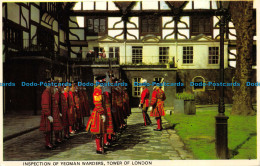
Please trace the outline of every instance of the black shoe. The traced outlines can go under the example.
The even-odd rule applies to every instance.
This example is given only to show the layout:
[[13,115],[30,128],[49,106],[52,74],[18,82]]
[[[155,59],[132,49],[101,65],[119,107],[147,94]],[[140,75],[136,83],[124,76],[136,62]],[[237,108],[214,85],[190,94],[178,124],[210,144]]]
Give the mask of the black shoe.
[[154,131],[162,131],[162,129],[154,129]]
[[52,147],[53,145],[53,149],[57,148],[57,144],[53,144]]
[[99,154],[103,154],[103,152],[98,150],[96,150],[96,153]]
[[47,145],[44,147],[48,150],[52,150],[53,148],[53,146],[51,145]]
[[106,147],[111,147],[111,143],[108,142],[103,145]]
[[58,140],[59,141],[55,141],[56,146],[57,145],[62,143],[62,141]]

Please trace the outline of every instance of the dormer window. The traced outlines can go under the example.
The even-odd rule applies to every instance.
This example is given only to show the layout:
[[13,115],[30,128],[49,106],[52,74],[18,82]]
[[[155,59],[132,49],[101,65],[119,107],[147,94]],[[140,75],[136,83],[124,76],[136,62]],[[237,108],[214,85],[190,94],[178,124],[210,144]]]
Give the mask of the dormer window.
[[90,35],[102,35],[106,34],[107,28],[107,23],[106,18],[87,18],[87,33]]
[[143,35],[152,34],[156,35],[160,35],[160,19],[161,21],[160,17],[152,16],[144,16],[146,17],[141,17],[140,22],[141,20],[140,26],[141,24],[141,34]]
[[212,17],[210,16],[192,16],[191,19],[191,36],[196,36],[200,34],[211,35],[212,35],[212,27],[213,29]]

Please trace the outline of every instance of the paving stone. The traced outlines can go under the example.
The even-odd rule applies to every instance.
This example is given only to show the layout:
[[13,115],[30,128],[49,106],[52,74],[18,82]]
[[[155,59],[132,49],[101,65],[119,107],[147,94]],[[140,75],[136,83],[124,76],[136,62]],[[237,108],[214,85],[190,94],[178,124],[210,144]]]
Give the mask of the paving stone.
[[[51,151],[45,150],[43,146],[44,144],[43,134],[37,130],[34,131],[9,141],[4,142],[4,160],[16,161],[23,160],[95,160],[170,160],[193,159],[193,156],[188,151],[184,149],[184,144],[174,130],[170,129],[164,130],[160,132],[152,130],[157,127],[156,122],[152,117],[153,126],[142,126],[143,120],[140,110],[133,108],[132,110],[132,114],[127,121],[128,127],[121,135],[119,140],[108,149],[105,155],[96,154],[95,149],[95,140],[93,136],[86,132],[82,132],[74,135],[72,139],[66,141],[56,149]],[[163,127],[170,125],[168,123],[163,117]]]

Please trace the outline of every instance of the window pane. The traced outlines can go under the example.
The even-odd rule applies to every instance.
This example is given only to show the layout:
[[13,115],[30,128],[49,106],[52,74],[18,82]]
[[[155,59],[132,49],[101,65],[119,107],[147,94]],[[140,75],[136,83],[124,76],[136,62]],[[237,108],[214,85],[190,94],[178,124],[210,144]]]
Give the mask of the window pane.
[[94,32],[98,33],[99,31],[99,19],[94,19]]

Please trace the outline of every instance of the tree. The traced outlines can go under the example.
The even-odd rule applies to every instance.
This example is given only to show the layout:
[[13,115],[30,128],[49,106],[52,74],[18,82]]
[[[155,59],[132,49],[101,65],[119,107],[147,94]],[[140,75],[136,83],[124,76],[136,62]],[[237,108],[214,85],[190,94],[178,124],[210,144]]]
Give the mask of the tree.
[[235,77],[235,81],[240,83],[240,87],[235,87],[233,98],[233,104],[231,114],[236,115],[255,115],[255,111],[253,110],[251,96],[251,86],[246,86],[246,82],[251,81],[252,65],[252,59],[253,37],[255,33],[256,29],[255,19],[253,12],[253,1],[231,1],[229,10],[234,26],[236,30],[237,40],[237,45],[236,47],[237,51]]

